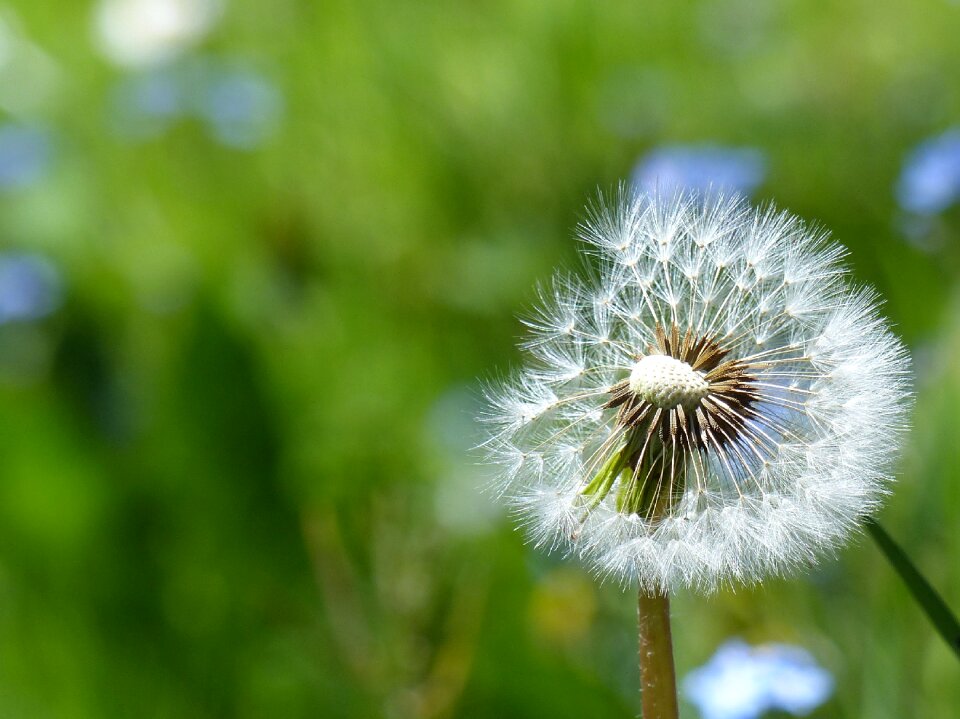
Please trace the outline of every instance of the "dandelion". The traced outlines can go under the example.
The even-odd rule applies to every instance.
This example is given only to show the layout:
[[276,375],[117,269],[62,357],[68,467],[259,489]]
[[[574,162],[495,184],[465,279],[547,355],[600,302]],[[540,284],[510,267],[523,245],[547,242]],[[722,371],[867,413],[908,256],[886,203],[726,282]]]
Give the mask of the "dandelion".
[[562,273],[541,292],[541,304],[526,321],[532,331],[524,346],[530,362],[514,376],[487,388],[488,455],[499,467],[497,489],[512,504],[536,544],[564,550],[583,559],[599,575],[641,588],[641,627],[669,635],[667,593],[685,586],[709,592],[725,584],[751,583],[807,565],[839,546],[878,505],[887,489],[908,405],[908,355],[878,313],[878,297],[871,289],[855,286],[841,262],[845,250],[793,216],[718,195],[630,196],[622,191],[612,208],[596,207],[578,232],[598,264],[590,283]]

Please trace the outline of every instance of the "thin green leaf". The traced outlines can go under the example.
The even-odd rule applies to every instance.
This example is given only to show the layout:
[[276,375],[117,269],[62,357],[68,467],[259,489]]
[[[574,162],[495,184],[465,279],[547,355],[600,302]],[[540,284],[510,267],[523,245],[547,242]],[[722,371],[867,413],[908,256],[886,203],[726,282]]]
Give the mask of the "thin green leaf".
[[960,623],[942,598],[923,576],[900,547],[876,520],[868,520],[865,525],[869,533],[884,555],[900,576],[915,599],[919,604],[941,636],[956,655],[960,659]]

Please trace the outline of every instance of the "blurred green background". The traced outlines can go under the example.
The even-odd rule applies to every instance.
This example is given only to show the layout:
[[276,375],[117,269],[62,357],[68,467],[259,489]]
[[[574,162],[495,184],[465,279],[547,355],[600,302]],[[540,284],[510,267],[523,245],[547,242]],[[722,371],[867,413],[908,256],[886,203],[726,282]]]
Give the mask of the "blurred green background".
[[[960,318],[960,217],[951,195],[920,208],[903,197],[902,175],[918,145],[960,123],[960,5],[941,0],[906,3],[718,0],[662,3],[514,0],[478,2],[179,0],[21,0],[0,5],[0,717],[337,717],[402,719],[637,716],[634,595],[594,581],[576,565],[527,548],[507,515],[479,490],[485,472],[470,455],[478,378],[517,363],[518,313],[533,300],[532,285],[575,257],[574,227],[597,188],[610,189],[656,148],[678,145],[750,148],[764,159],[754,194],[825,225],[849,248],[857,279],[874,284],[887,299],[886,311],[914,352],[917,377],[916,425],[883,521],[955,607],[960,606]],[[836,692],[814,717],[951,717],[960,703],[960,668],[872,545],[862,539],[808,575],[706,598],[682,593],[674,602],[678,673],[703,665],[726,638],[802,645],[835,676]],[[934,167],[934,185],[942,189],[950,172]]]

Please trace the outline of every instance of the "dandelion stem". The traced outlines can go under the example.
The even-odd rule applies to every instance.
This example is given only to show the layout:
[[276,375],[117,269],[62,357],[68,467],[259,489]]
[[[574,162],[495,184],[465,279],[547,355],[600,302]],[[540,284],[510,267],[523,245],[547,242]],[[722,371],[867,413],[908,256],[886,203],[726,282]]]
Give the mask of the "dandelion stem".
[[669,597],[665,594],[648,594],[641,588],[638,599],[639,635],[639,658],[641,687],[642,719],[678,719],[678,707],[670,622]]
[[918,570],[905,553],[880,524],[869,518],[865,523],[866,528],[881,551],[904,582],[910,592],[941,636],[956,655],[960,658],[960,623],[939,594]]

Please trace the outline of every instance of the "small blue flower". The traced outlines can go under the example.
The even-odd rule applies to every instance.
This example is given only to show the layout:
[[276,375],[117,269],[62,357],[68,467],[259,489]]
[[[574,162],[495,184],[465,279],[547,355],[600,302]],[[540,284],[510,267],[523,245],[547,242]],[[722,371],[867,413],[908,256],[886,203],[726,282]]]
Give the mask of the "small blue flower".
[[223,144],[243,149],[256,146],[269,137],[276,127],[282,108],[280,93],[274,85],[263,76],[249,71],[237,70],[225,70],[214,75],[200,100],[199,112],[208,122],[215,138]]
[[50,133],[41,127],[9,123],[0,126],[0,191],[4,190],[27,187],[37,182],[46,174],[51,162],[53,149]]
[[241,69],[216,59],[194,57],[165,67],[146,71],[127,77],[114,89],[112,107],[114,124],[121,135],[134,140],[150,139],[166,132],[174,123],[187,118],[200,119],[216,141],[231,148],[250,149],[262,143],[275,131],[282,113],[282,96],[278,88],[267,78],[253,71]]
[[945,210],[960,199],[960,128],[952,128],[942,134],[924,141],[911,152],[904,163],[896,190],[898,202],[907,211],[922,215],[933,215]]
[[731,640],[721,646],[707,664],[691,673],[685,678],[683,686],[686,697],[699,708],[703,719],[756,719],[768,711],[779,710],[798,716],[806,715],[829,698],[833,689],[833,677],[824,669],[803,649],[785,644],[771,644],[752,647],[738,640]]
[[651,151],[636,165],[632,177],[632,183],[636,191],[647,193],[658,193],[668,196],[678,191],[693,190],[702,192],[721,191],[749,195],[761,184],[765,176],[766,162],[763,154],[755,148],[736,148],[713,145],[666,145]]
[[60,275],[56,267],[48,259],[32,254],[10,253],[1,253],[0,258],[0,324],[17,321],[30,321],[40,319],[52,313],[60,306],[62,299],[62,285]]
[[114,90],[112,101],[118,131],[125,136],[133,138],[143,138],[156,136],[165,131],[172,122],[186,113],[188,102],[184,86],[178,74],[168,69],[146,71],[132,75],[122,80]]

